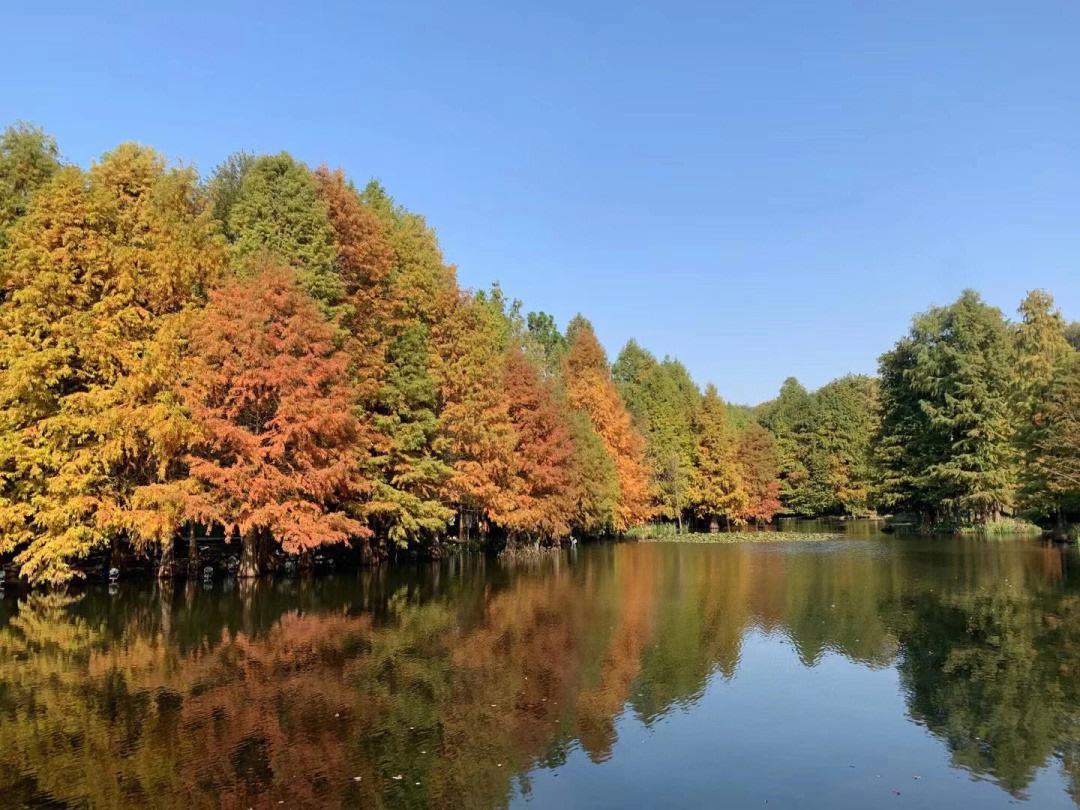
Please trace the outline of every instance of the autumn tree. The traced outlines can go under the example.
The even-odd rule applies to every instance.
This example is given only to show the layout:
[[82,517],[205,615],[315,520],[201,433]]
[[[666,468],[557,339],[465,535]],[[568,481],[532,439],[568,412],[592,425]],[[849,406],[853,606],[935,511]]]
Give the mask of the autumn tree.
[[439,331],[436,347],[441,396],[440,430],[446,442],[453,469],[445,485],[446,498],[455,506],[458,516],[460,539],[467,540],[469,527],[476,521],[482,530],[512,509],[513,496],[508,485],[512,474],[517,436],[510,419],[508,402],[503,388],[505,376],[505,336],[499,310],[483,297],[463,296],[458,305]]
[[287,553],[300,553],[321,545],[369,535],[370,531],[342,511],[341,505],[355,497],[358,468],[353,446],[358,429],[352,411],[357,396],[348,376],[349,356],[334,346],[334,328],[300,287],[293,271],[262,259],[251,277],[211,291],[206,308],[192,322],[187,339],[188,352],[178,381],[177,397],[190,414],[196,435],[186,460],[190,478],[143,488],[139,494],[145,502],[180,503],[188,520],[225,526],[228,534],[240,536],[243,548],[239,576],[256,576],[271,538],[276,539]]
[[736,516],[739,522],[769,523],[781,509],[775,441],[770,431],[755,422],[749,424],[740,432],[736,448],[736,460],[740,479],[746,495],[746,503]]
[[687,492],[694,473],[695,451],[699,436],[694,421],[699,413],[701,395],[685,367],[676,360],[666,358],[651,370],[646,378],[641,392],[643,432],[646,443],[647,455],[652,472],[653,490],[668,516],[682,526],[684,513],[688,506]]
[[569,534],[573,520],[574,440],[565,416],[549,384],[542,379],[539,372],[519,348],[514,347],[508,352],[505,387],[508,417],[515,432],[516,443],[512,458],[511,476],[508,485],[511,497],[510,506],[498,516],[498,522],[514,537],[528,536],[557,540]]
[[727,408],[710,383],[697,410],[695,421],[696,444],[690,478],[689,500],[699,518],[709,521],[711,530],[717,531],[719,518],[727,520],[738,519],[749,504],[749,498],[742,482],[736,456],[736,441],[727,419]]
[[637,432],[613,382],[605,354],[590,325],[584,318],[578,316],[568,325],[567,334],[569,349],[564,359],[564,371],[567,399],[570,407],[585,411],[615,465],[619,487],[619,499],[616,511],[616,530],[625,531],[628,527],[641,524],[653,515],[643,441]]
[[424,217],[399,206],[378,182],[372,180],[361,193],[361,199],[386,226],[394,252],[393,279],[399,295],[398,307],[401,320],[408,322],[414,321],[430,326],[439,322],[454,306],[458,290],[455,267],[446,264],[434,230],[428,226]]
[[[542,312],[531,312],[524,318],[520,301],[507,299],[497,284],[480,297],[501,314],[504,325],[498,339],[505,337],[510,347],[506,383],[513,421],[519,437],[517,454],[532,455],[531,442],[520,434],[532,435],[540,451],[531,465],[537,470],[545,468],[544,478],[565,476],[566,504],[565,522],[571,528],[593,536],[605,535],[615,530],[619,497],[618,475],[613,460],[586,412],[572,408],[567,398],[563,359],[569,349],[566,337],[559,331],[552,317]],[[528,400],[537,413],[531,416],[527,407],[514,410],[514,398],[509,396],[511,388]],[[570,446],[567,468],[563,471],[560,450],[564,431]],[[536,478],[535,474],[520,469],[516,472],[518,485]],[[536,504],[545,508],[562,497],[551,497],[550,493]],[[559,537],[562,521],[544,520]],[[529,419],[538,420],[538,424],[530,427]],[[534,529],[533,536],[542,535]]]
[[39,581],[62,581],[74,575],[71,561],[130,533],[130,497],[134,488],[157,479],[175,451],[167,403],[159,397],[168,382],[150,363],[148,348],[169,318],[201,300],[205,288],[219,277],[225,257],[192,170],[166,168],[164,160],[154,151],[130,144],[119,147],[85,173],[74,167],[61,168],[11,230],[2,265],[0,317],[0,527],[0,552],[18,550],[23,576]]
[[557,540],[574,530],[597,535],[623,531],[650,518],[768,521],[780,510],[807,515],[910,511],[926,519],[982,523],[1016,510],[1062,522],[1080,512],[1080,324],[1065,321],[1045,291],[1029,292],[1014,324],[972,292],[914,318],[909,333],[880,358],[880,377],[844,376],[812,392],[790,377],[774,400],[751,408],[724,404],[712,389],[703,397],[685,367],[629,341],[611,367],[590,325],[579,316],[561,333],[552,315],[526,311],[497,284],[478,293],[463,293],[425,218],[398,205],[376,181],[358,191],[341,171],[311,170],[289,155],[234,154],[203,185],[191,169],[172,168],[151,149],[124,144],[87,170],[61,165],[55,142],[39,129],[19,123],[0,134],[0,555],[17,559],[23,576],[36,582],[64,582],[93,551],[160,553],[159,568],[166,572],[180,527],[219,521],[242,534],[249,574],[274,535],[291,551],[364,536],[363,553],[380,558],[395,548],[435,555],[456,517],[462,533],[477,522],[516,542]]
[[380,427],[380,393],[387,384],[390,365],[387,356],[390,339],[395,323],[396,293],[392,281],[394,253],[386,227],[369,206],[365,206],[341,170],[333,172],[322,166],[314,175],[317,194],[325,205],[334,233],[337,256],[334,267],[342,292],[338,321],[344,336],[343,344],[350,357],[349,372],[356,398],[353,411],[356,421],[356,435],[354,447],[363,476],[357,490],[363,499],[351,505],[359,518],[377,524],[384,513],[391,511],[400,495],[382,472],[391,449],[391,440]]

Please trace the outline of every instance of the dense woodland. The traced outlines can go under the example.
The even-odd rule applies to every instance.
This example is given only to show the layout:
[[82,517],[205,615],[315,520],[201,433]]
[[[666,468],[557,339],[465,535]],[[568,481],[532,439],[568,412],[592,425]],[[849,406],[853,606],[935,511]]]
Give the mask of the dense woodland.
[[984,525],[1018,515],[1062,525],[1080,509],[1080,330],[1065,322],[1043,291],[1029,293],[1015,323],[971,293],[915,317],[909,334],[881,357],[878,377],[848,376],[810,392],[789,378],[775,400],[752,408],[728,404],[711,384],[702,391],[677,359],[659,360],[632,340],[610,362],[588,321],[578,315],[562,331],[545,312],[527,312],[499,289],[463,291],[424,218],[403,208],[375,181],[359,188],[340,170],[309,168],[288,155],[235,154],[205,178],[141,145],[123,144],[86,170],[64,162],[52,137],[21,123],[0,138],[0,560],[32,583],[59,583],[136,559],[153,560],[162,575],[199,568],[201,543],[210,536],[235,547],[240,577],[281,566],[309,566],[322,547],[346,549],[365,562],[395,555],[435,556],[457,542],[490,548],[561,544],[573,537],[616,536],[649,523],[682,532],[769,521],[780,512],[809,515],[908,514],[916,521]]

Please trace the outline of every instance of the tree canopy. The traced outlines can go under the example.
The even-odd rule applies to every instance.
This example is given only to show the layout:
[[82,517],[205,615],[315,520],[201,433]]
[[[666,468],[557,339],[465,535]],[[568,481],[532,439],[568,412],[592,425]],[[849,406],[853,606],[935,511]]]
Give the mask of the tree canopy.
[[909,335],[881,358],[883,419],[880,443],[883,469],[882,498],[887,503],[935,514],[983,521],[1013,507],[1018,466],[1015,441],[1015,410],[1012,392],[1014,350],[1002,312],[985,304],[974,291],[967,291],[952,305],[934,308],[915,318]]
[[548,312],[528,312],[496,283],[482,291],[462,290],[427,220],[401,205],[375,180],[359,189],[341,170],[311,169],[291,156],[235,153],[205,180],[146,147],[124,143],[87,170],[61,164],[57,144],[39,128],[17,123],[0,137],[0,563],[12,562],[32,582],[61,582],[84,573],[94,557],[160,554],[160,571],[168,574],[175,544],[185,537],[191,564],[198,561],[195,533],[240,542],[247,573],[325,544],[349,548],[370,561],[399,553],[435,557],[451,543],[477,543],[488,549],[623,533],[654,520],[686,530],[771,521],[777,514],[838,515],[906,512],[922,520],[985,523],[1008,513],[1062,524],[1080,516],[1080,370],[1076,324],[1067,322],[1044,291],[1029,293],[1014,324],[971,291],[915,317],[908,333],[880,358],[878,376],[847,375],[810,391],[792,376],[772,401],[753,406],[727,403],[711,383],[701,390],[684,364],[628,340],[612,365],[590,322],[578,315],[562,330]]

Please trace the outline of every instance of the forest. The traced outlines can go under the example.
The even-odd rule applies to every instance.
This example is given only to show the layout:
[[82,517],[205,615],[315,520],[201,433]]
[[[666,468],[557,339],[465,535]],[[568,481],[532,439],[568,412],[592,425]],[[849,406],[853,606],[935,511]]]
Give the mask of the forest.
[[123,143],[87,169],[65,163],[53,137],[20,122],[0,137],[0,566],[32,584],[55,584],[140,563],[164,576],[200,570],[209,540],[232,549],[237,576],[312,566],[331,549],[364,563],[401,556],[436,558],[452,547],[527,548],[647,531],[714,531],[725,525],[767,524],[778,515],[906,515],[913,524],[983,528],[1022,518],[1062,530],[1080,510],[1080,326],[1067,322],[1044,291],[1029,292],[1013,321],[972,292],[916,316],[908,333],[880,358],[878,376],[845,376],[811,393],[791,377],[773,400],[753,407],[729,404],[711,383],[702,390],[679,361],[655,356],[631,340],[611,362],[588,320],[579,315],[562,329],[545,312],[527,312],[495,283],[489,290],[463,290],[425,218],[400,206],[376,180],[360,188],[340,170],[307,166],[288,155],[234,154],[206,178],[142,145]]

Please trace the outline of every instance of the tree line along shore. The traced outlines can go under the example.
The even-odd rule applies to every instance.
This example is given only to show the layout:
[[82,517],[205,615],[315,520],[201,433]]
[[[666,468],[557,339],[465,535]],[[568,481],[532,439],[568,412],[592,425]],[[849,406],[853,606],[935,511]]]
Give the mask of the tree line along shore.
[[56,142],[41,129],[18,122],[0,137],[0,569],[31,584],[53,584],[140,566],[165,576],[202,570],[211,555],[227,551],[239,576],[317,564],[322,555],[364,563],[400,556],[430,558],[460,544],[496,550],[623,535],[656,524],[678,532],[768,523],[777,515],[907,515],[916,524],[983,529],[1025,519],[1062,530],[1077,515],[1080,491],[1080,330],[1063,319],[1047,293],[1032,291],[1012,322],[972,291],[915,317],[909,333],[881,357],[878,376],[844,376],[811,393],[790,378],[773,401],[752,407],[726,403],[712,384],[701,390],[683,365],[629,342],[611,364],[587,319],[577,316],[562,330],[548,313],[526,311],[499,289],[463,291],[424,218],[401,207],[375,180],[359,188],[340,170],[307,166],[288,155],[233,154],[207,178],[139,144],[122,144],[86,169],[63,162]]

